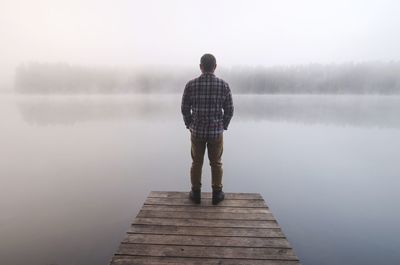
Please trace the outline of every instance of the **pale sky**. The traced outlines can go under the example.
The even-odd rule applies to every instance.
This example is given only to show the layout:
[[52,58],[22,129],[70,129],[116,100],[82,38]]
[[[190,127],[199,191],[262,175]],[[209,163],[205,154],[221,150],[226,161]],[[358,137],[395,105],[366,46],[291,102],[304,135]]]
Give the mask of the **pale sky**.
[[42,62],[64,62],[83,65],[111,65],[115,66],[166,65],[197,66],[200,56],[207,51],[216,54],[218,65],[227,67],[237,65],[285,65],[315,63],[338,63],[351,61],[355,62],[377,60],[387,61],[400,59],[400,1],[380,0],[334,0],[330,1],[316,0],[303,1],[299,0],[254,1],[216,0],[199,1],[191,0],[148,0],[144,1],[122,0],[105,1],[99,0],[0,0],[0,77],[4,83],[19,63],[35,61]]

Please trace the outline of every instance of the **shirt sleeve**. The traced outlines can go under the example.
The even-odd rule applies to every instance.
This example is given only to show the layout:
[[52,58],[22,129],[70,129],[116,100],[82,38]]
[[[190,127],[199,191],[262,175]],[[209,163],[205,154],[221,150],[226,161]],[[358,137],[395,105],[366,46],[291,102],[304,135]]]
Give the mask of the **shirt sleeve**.
[[181,113],[182,111],[183,118],[186,128],[190,129],[189,128],[189,127],[192,122],[191,105],[190,93],[190,89],[189,82],[185,87],[182,98],[181,109]]
[[234,108],[231,90],[230,91],[229,85],[227,85],[226,96],[223,105],[224,114],[223,117],[223,125],[225,130],[227,130],[230,122],[233,116]]

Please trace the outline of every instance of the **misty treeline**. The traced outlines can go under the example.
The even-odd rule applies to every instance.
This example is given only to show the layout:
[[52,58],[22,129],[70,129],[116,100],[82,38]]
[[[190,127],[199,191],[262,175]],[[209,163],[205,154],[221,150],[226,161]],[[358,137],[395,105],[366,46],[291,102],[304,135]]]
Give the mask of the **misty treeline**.
[[[314,64],[290,66],[260,67],[233,67],[229,69],[218,69],[216,75],[228,81],[234,93],[253,94],[383,94],[400,94],[400,62],[366,62],[363,63],[325,64]],[[76,93],[181,93],[187,81],[199,75],[199,71],[178,67],[168,67],[124,68],[77,66],[64,63],[27,63],[17,67],[15,77],[15,88],[17,92],[26,93],[61,93],[65,94]]]

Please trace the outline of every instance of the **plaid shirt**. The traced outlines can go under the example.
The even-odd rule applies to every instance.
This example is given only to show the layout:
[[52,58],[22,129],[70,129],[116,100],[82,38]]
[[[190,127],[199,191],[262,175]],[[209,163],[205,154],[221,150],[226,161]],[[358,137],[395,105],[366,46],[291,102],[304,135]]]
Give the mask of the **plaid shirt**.
[[186,127],[190,130],[193,136],[199,138],[216,139],[225,129],[226,131],[233,115],[234,108],[230,89],[228,83],[218,78],[213,73],[204,73],[200,76],[190,81],[186,84],[182,98],[181,110]]

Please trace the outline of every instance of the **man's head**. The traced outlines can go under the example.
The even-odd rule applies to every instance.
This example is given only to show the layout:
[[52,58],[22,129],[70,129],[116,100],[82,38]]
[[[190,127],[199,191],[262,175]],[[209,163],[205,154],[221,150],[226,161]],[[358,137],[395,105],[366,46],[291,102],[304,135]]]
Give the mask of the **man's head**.
[[200,68],[203,73],[213,73],[216,68],[216,58],[211,54],[205,54],[201,57],[200,64]]

